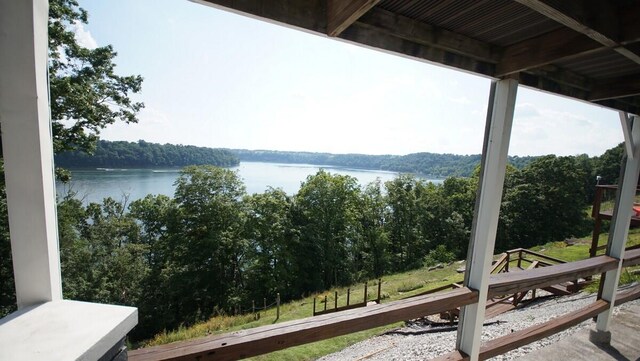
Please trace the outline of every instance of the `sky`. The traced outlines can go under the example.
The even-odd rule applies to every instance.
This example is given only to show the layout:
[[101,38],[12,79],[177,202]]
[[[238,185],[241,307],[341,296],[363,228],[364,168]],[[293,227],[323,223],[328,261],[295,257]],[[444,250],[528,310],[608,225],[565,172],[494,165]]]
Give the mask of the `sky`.
[[[79,0],[80,6],[89,12],[89,23],[75,25],[77,40],[88,47],[113,45],[118,54],[116,71],[122,75],[141,74],[144,79],[142,92],[134,98],[146,104],[137,124],[115,124],[102,131],[101,139],[181,144],[212,147],[369,154],[406,154],[419,152],[481,154],[490,79],[265,22],[184,0]],[[519,86],[509,154],[522,156],[551,154],[596,156],[623,141],[618,114],[613,111]]]

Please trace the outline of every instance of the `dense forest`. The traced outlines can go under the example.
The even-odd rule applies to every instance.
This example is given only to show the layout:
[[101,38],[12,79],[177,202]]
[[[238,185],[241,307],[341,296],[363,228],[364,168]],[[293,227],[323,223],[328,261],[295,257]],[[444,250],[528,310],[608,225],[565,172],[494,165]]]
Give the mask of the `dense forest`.
[[[439,178],[454,176],[470,177],[480,161],[480,155],[462,155],[427,153],[415,153],[402,156],[386,155],[340,154],[260,150],[224,149],[179,145],[150,143],[143,140],[135,142],[99,140],[92,154],[78,150],[59,153],[55,157],[56,165],[65,168],[77,168],[100,167],[106,168],[149,167],[182,167],[190,165],[202,165],[206,164],[225,167],[238,165],[240,161],[251,161],[324,165],[375,170],[383,170],[424,175]],[[521,169],[537,157],[527,157],[509,156],[509,163],[519,169]]]
[[[64,296],[70,299],[137,306],[140,311],[140,323],[130,335],[134,340],[144,339],[158,332],[230,312],[237,307],[246,309],[253,299],[273,299],[278,292],[284,301],[332,287],[465,257],[470,234],[477,186],[477,170],[469,177],[449,177],[439,186],[405,174],[385,183],[375,182],[361,188],[355,178],[321,171],[308,177],[295,195],[288,195],[279,189],[269,189],[263,193],[248,195],[236,172],[206,165],[185,167],[177,179],[174,197],[153,194],[129,204],[109,198],[85,206],[71,194],[60,199],[58,205],[59,234]],[[620,145],[597,158],[541,156],[522,168],[508,167],[496,243],[496,252],[517,247],[527,247],[589,234],[590,226],[585,210],[590,201],[596,174],[602,175],[606,183],[615,183],[623,150]],[[6,200],[1,197],[0,241],[0,311],[7,313],[15,305],[6,214]]]
[[[409,154],[403,156],[389,155],[339,154],[304,152],[260,150],[230,149],[233,153],[237,155],[241,161],[252,161],[286,163],[311,164],[346,167],[375,170],[382,170],[417,174],[439,178],[445,178],[451,176],[461,176],[466,177],[471,176],[474,169],[480,162],[481,155],[461,155],[430,153],[426,152]],[[509,163],[520,169],[537,157],[528,157],[509,156]]]
[[228,150],[194,146],[150,143],[143,140],[136,142],[99,140],[92,155],[82,151],[68,151],[56,154],[55,159],[56,166],[68,168],[100,167],[109,168],[120,167],[124,168],[131,167],[183,167],[189,165],[202,165],[206,164],[227,167],[240,164],[238,157]]

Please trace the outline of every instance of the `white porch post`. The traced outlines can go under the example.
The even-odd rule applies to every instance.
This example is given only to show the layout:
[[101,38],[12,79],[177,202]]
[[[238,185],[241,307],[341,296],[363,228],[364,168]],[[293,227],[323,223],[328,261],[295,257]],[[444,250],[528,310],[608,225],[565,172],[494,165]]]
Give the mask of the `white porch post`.
[[11,242],[18,308],[62,298],[60,266],[57,230],[53,157],[49,107],[47,64],[47,36],[48,4],[47,0],[23,0],[17,1],[1,0],[0,8],[0,116]]
[[518,82],[512,78],[493,82],[491,86],[484,141],[479,185],[475,208],[474,218],[468,254],[464,285],[479,292],[479,300],[477,304],[470,305],[463,308],[458,329],[457,344],[457,349],[469,355],[472,361],[478,360],[488,289],[489,273],[492,260],[505,174]]
[[608,332],[622,265],[632,212],[640,168],[640,117],[635,116],[631,126],[631,117],[627,117],[626,113],[621,112],[620,117],[625,137],[625,151],[626,157],[625,166],[621,170],[620,178],[613,215],[606,254],[619,260],[618,268],[606,273],[601,298],[611,303],[609,309],[598,316],[596,327],[597,331]]

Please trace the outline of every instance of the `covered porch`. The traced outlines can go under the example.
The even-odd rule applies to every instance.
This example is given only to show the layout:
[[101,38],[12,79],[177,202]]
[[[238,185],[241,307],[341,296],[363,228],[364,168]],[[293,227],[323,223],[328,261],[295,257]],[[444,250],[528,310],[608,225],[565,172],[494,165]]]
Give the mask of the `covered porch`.
[[[349,2],[332,0],[240,1],[196,0],[201,3],[322,36],[482,76],[492,79],[486,122],[479,187],[463,287],[447,293],[394,302],[346,312],[264,327],[237,333],[131,352],[131,359],[238,359],[370,328],[450,308],[452,304],[463,307],[454,355],[442,355],[447,359],[484,359],[569,327],[572,323],[598,316],[594,337],[606,341],[621,336],[610,332],[613,306],[640,297],[640,289],[616,292],[622,267],[640,263],[639,250],[624,252],[640,166],[640,4],[635,1],[599,1],[511,0],[469,2],[453,0],[430,1],[358,0]],[[123,357],[122,340],[137,322],[137,312],[134,308],[81,303],[62,299],[60,265],[57,239],[51,134],[47,88],[47,0],[33,0],[18,2],[0,1],[0,116],[18,311],[0,322],[0,351],[10,359],[87,359]],[[609,244],[605,254],[583,261],[522,272],[515,276],[490,276],[517,90],[521,85],[617,110],[624,136],[626,156],[614,208]],[[602,298],[590,306],[551,325],[528,331],[528,337],[511,337],[482,344],[480,339],[487,297],[547,286],[604,272]]]

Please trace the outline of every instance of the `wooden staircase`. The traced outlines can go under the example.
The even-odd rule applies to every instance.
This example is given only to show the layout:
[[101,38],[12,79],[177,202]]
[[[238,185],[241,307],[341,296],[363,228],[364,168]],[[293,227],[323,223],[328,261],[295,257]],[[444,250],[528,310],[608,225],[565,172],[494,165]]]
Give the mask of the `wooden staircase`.
[[[526,249],[518,248],[506,252],[502,254],[493,262],[491,270],[492,275],[503,273],[516,272],[565,263],[565,261]],[[530,300],[535,299],[537,295],[536,288],[519,292],[509,296],[493,298],[488,298],[485,313],[485,319],[489,319],[517,308],[525,299]],[[540,288],[554,296],[564,296],[579,292],[585,286],[593,281],[580,279],[569,282],[565,282]],[[419,294],[408,297],[408,298],[431,294],[448,290],[461,288],[464,286],[458,282],[447,285],[423,292]],[[460,308],[455,308],[447,311],[441,312],[439,317],[452,321],[459,317],[460,312]],[[529,266],[523,268],[527,262]],[[530,297],[526,298],[528,294]]]

